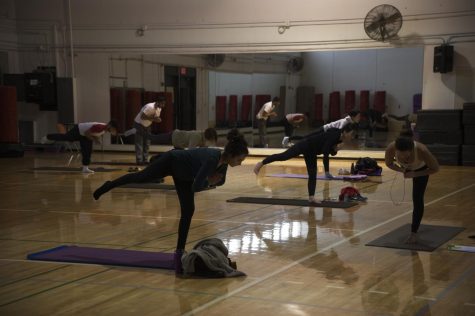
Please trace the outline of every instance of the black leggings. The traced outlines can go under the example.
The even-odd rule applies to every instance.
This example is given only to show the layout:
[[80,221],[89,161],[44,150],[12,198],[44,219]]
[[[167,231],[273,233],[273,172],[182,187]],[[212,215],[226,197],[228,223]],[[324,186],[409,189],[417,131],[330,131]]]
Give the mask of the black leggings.
[[173,174],[173,158],[169,152],[168,152],[161,155],[157,158],[143,170],[135,173],[130,173],[116,179],[108,183],[104,184],[108,188],[105,192],[101,192],[102,194],[114,188],[120,186],[130,183],[145,183],[168,176],[172,176],[173,178],[181,209],[181,214],[178,232],[178,238],[176,248],[177,251],[184,250],[193,214],[195,210],[194,199],[194,192],[192,188],[193,180],[183,180],[176,178]]
[[316,188],[317,174],[317,153],[307,147],[305,143],[300,142],[281,153],[272,155],[265,158],[262,162],[265,165],[271,163],[275,161],[286,161],[303,154],[307,170],[308,176],[308,190],[309,196],[314,196]]
[[54,141],[65,141],[69,142],[80,141],[80,147],[82,159],[82,164],[87,167],[91,161],[91,157],[93,146],[93,141],[86,137],[81,135],[79,131],[78,125],[76,125],[70,130],[64,134],[48,134],[47,139]]
[[[413,212],[411,230],[413,233],[417,233],[423,216],[424,210],[424,196],[426,188],[428,183],[429,175],[425,175],[427,176],[422,176],[413,178],[413,190],[412,194],[413,202]],[[421,168],[414,171],[420,171],[428,168],[425,166]]]
[[284,126],[284,133],[286,137],[289,137],[293,135],[294,128],[293,124],[289,123],[289,122],[285,116],[281,121]]

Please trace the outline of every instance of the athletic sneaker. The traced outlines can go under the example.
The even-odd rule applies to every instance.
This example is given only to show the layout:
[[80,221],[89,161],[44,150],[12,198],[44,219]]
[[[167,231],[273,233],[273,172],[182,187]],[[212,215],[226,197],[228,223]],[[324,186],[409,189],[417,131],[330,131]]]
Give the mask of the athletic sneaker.
[[95,172],[87,167],[88,166],[83,166],[82,171],[82,173],[88,173],[90,174],[95,173]]
[[348,169],[344,168],[340,168],[338,174],[341,175],[350,175],[351,173]]
[[48,139],[47,136],[43,136],[40,141],[42,145],[43,144],[52,144],[55,142],[53,141]]
[[283,139],[282,143],[282,147],[284,148],[288,147],[289,141],[289,137],[285,136]]

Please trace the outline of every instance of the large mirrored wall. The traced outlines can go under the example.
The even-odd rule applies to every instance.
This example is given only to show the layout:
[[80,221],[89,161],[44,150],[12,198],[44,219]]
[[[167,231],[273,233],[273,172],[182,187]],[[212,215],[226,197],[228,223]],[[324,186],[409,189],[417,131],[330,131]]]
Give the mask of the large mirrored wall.
[[[154,133],[162,133],[177,129],[204,129],[208,127],[216,127],[220,136],[218,145],[224,144],[225,134],[230,128],[237,127],[243,132],[251,145],[257,147],[261,146],[257,129],[256,114],[263,104],[276,97],[280,97],[280,105],[276,108],[277,116],[269,119],[267,123],[266,141],[269,147],[281,148],[284,135],[283,121],[288,113],[302,113],[306,115],[306,120],[295,127],[294,135],[306,135],[323,124],[345,117],[350,110],[361,110],[363,115],[356,145],[359,149],[379,150],[383,148],[416,119],[414,114],[421,106],[423,59],[423,47],[381,49],[328,51],[295,53],[249,54],[114,56],[110,58],[111,117],[117,119],[123,131],[130,128],[134,118],[144,103],[150,102],[160,94],[166,94],[169,103],[164,114],[168,119],[152,128]],[[133,139],[123,138],[114,142],[132,143]]]

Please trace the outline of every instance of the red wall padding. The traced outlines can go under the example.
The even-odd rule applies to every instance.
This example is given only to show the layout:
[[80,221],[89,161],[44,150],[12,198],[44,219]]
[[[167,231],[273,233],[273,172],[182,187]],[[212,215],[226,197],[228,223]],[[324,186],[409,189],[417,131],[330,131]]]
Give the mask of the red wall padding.
[[346,90],[345,93],[344,109],[345,115],[354,110],[355,108],[356,102],[355,91],[353,90]]
[[265,103],[271,101],[271,95],[256,95],[255,100],[255,111],[254,115],[258,115],[257,114]]
[[369,90],[361,90],[360,93],[360,105],[359,107],[361,112],[366,112],[369,108],[369,98],[370,94]]
[[341,118],[340,109],[340,93],[339,91],[335,91],[330,93],[329,102],[329,121],[331,122],[337,120]]
[[224,125],[224,124],[226,120],[226,107],[227,97],[225,96],[216,96],[216,125]]
[[142,94],[140,90],[127,89],[126,94],[126,109],[125,114],[126,120],[126,124],[125,128],[128,129],[133,128],[135,118],[140,111],[142,106]]
[[230,95],[229,100],[228,122],[228,125],[231,126],[235,126],[237,122],[237,118],[238,100],[238,96],[236,95]]
[[144,91],[143,94],[143,101],[144,105],[148,103],[156,102],[159,95],[159,92],[149,91]]
[[0,142],[11,143],[19,143],[18,128],[17,101],[16,88],[11,86],[0,86],[0,109],[1,113],[0,118]]
[[386,101],[386,91],[376,91],[374,96],[374,100],[373,109],[379,112],[384,113],[385,113]]
[[323,120],[323,94],[321,93],[317,94],[315,94],[315,112],[314,117],[313,119],[318,122],[324,121]]
[[174,117],[173,98],[172,94],[169,92],[155,92],[156,96],[165,96],[166,100],[166,104],[165,108],[161,111],[160,117],[162,121],[159,123],[155,123],[156,125],[154,133],[165,133],[170,132],[174,130]]
[[250,118],[249,116],[251,111],[252,105],[252,95],[244,95],[242,96],[241,115],[241,121],[244,122],[250,122]]
[[123,132],[126,130],[125,125],[125,114],[121,105],[123,101],[122,100],[122,94],[124,90],[120,88],[111,88],[110,91],[110,111],[111,119],[113,119],[117,121],[118,125],[118,129],[119,133]]

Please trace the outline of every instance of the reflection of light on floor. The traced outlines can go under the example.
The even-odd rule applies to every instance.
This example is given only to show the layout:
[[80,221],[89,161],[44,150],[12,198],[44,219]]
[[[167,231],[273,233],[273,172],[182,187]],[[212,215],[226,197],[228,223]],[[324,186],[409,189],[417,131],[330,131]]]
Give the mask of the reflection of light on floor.
[[272,231],[268,231],[263,233],[263,237],[269,239],[273,241],[286,241],[292,238],[303,237],[302,233],[307,234],[308,230],[308,224],[300,222],[294,221],[296,222],[287,222],[280,225],[276,225]]
[[286,304],[285,303],[284,308],[288,310],[287,311],[289,315],[299,315],[303,316],[308,315],[308,313],[304,311],[302,311],[300,306],[295,304]]
[[286,222],[282,224],[276,224],[271,228],[259,226],[252,231],[245,232],[240,236],[234,236],[228,239],[222,239],[230,253],[256,253],[268,248],[268,243],[270,242],[279,244],[280,243],[285,244],[285,242],[294,239],[306,238],[308,231],[308,223],[304,222],[295,221],[291,222]]

